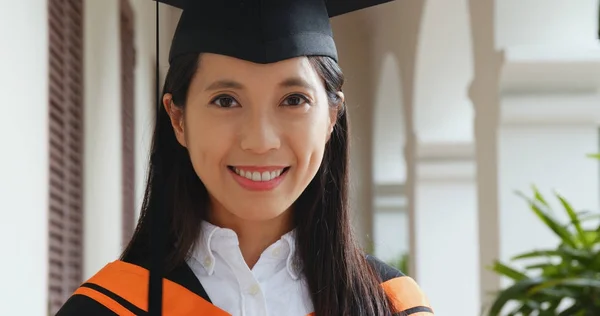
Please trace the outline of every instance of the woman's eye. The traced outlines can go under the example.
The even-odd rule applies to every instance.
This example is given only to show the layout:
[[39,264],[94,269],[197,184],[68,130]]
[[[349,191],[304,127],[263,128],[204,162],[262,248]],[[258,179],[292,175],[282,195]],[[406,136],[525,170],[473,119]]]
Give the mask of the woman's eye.
[[292,95],[288,97],[284,100],[284,105],[289,106],[297,106],[301,105],[305,103],[308,103],[308,99],[305,97],[301,95],[295,94],[297,95]]
[[234,107],[239,105],[235,99],[233,97],[225,95],[224,95],[214,98],[211,102],[211,103],[223,108],[229,108]]

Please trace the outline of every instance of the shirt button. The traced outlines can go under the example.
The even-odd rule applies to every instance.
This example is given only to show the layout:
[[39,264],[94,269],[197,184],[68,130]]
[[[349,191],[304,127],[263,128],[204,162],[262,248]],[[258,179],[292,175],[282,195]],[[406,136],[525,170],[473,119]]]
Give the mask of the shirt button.
[[279,247],[275,248],[273,251],[273,255],[278,257],[281,253],[281,248]]
[[207,256],[204,260],[204,262],[203,262],[205,267],[210,267],[212,264],[212,260],[211,258]]
[[260,286],[259,288],[258,284],[253,284],[255,285],[251,286],[248,292],[250,295],[254,295],[253,296],[258,294],[260,290]]

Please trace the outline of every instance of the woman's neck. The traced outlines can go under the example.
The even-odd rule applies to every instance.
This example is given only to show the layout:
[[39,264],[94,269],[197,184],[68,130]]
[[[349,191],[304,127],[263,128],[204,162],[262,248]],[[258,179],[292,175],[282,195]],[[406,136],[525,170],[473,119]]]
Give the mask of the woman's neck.
[[212,210],[209,220],[212,224],[220,227],[231,229],[237,234],[242,255],[249,268],[252,269],[266,248],[267,248],[281,238],[281,236],[288,232],[292,229],[292,224],[291,211],[287,210],[279,216],[275,218],[267,220],[253,221],[240,218],[229,212],[221,210]]

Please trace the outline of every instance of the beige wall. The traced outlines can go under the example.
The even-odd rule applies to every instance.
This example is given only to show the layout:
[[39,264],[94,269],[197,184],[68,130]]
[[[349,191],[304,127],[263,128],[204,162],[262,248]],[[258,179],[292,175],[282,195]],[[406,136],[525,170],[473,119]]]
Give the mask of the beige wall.
[[372,156],[372,129],[373,103],[371,82],[372,70],[370,66],[371,52],[366,42],[368,34],[362,24],[360,12],[334,19],[332,25],[339,54],[340,64],[345,74],[346,81],[344,89],[350,121],[350,176],[351,180],[350,199],[354,224],[358,238],[365,247],[369,248],[372,242],[372,228],[373,224],[372,213],[373,206],[372,201],[372,170],[371,166]]

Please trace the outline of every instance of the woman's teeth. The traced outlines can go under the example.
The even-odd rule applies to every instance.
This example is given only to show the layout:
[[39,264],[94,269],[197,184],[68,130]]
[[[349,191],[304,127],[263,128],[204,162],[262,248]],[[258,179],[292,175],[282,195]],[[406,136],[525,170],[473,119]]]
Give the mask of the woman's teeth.
[[280,176],[284,170],[285,169],[280,169],[280,170],[260,172],[254,171],[254,172],[242,170],[243,169],[234,168],[235,172],[239,175],[244,177],[250,180],[259,182],[260,181],[269,181],[274,179]]

